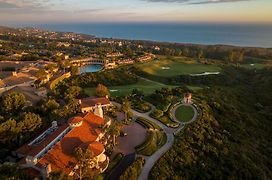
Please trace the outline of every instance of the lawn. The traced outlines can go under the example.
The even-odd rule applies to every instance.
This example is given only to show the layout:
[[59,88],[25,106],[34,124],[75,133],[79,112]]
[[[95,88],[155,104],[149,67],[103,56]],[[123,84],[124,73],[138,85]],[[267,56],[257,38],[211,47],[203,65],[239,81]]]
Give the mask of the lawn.
[[189,106],[181,106],[178,108],[177,109],[175,113],[176,118],[180,121],[187,122],[191,120],[193,118],[194,114],[194,110]]
[[[121,86],[116,86],[108,87],[112,96],[123,96],[127,95],[131,93],[133,89],[137,89],[142,91],[147,95],[152,94],[155,90],[160,89],[164,87],[166,88],[169,87],[175,87],[173,86],[160,84],[155,82],[152,82],[141,79],[139,79],[139,80],[136,84]],[[87,94],[90,96],[94,96],[95,94],[95,88],[85,88],[84,90],[86,94]]]
[[139,64],[136,66],[140,68],[145,72],[157,76],[168,77],[180,75],[193,74],[207,72],[217,72],[221,71],[221,68],[217,65],[208,65],[199,63],[196,61],[192,59],[185,58],[179,57],[180,58],[174,57],[168,57],[160,56],[158,60],[152,61],[148,63]]

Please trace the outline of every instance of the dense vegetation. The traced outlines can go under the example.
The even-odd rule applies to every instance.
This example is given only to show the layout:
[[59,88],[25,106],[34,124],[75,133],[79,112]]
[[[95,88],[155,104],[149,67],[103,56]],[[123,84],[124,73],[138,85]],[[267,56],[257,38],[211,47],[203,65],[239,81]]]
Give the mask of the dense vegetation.
[[119,179],[122,180],[129,180],[127,179],[133,180],[137,180],[137,179],[140,174],[142,170],[142,168],[144,165],[145,161],[143,157],[138,157],[132,165],[126,169],[126,171],[121,175]]
[[67,87],[71,86],[90,87],[95,87],[99,84],[102,84],[108,86],[122,85],[133,84],[137,82],[137,77],[126,70],[126,68],[120,68],[118,69],[106,71],[102,71],[97,73],[89,73],[81,75],[75,76],[74,76],[65,82],[65,85],[64,90]]
[[237,70],[234,74],[240,77],[240,84],[232,87],[214,87],[199,94],[202,100],[199,104],[203,112],[202,118],[188,127],[176,137],[174,145],[171,150],[164,155],[157,163],[154,167],[150,175],[151,179],[164,179],[167,177],[173,179],[264,179],[268,179],[272,176],[271,161],[271,151],[272,145],[270,140],[271,134],[270,128],[272,124],[271,110],[272,106],[271,101],[272,89],[271,79],[272,75],[271,70],[253,71],[245,72]]

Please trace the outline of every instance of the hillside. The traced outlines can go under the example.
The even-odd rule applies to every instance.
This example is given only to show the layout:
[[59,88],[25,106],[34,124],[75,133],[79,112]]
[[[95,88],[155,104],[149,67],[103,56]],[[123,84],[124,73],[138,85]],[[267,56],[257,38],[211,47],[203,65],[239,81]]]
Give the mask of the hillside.
[[165,177],[173,177],[173,179],[269,179],[272,175],[272,159],[271,154],[272,150],[271,135],[272,115],[271,90],[272,86],[271,81],[271,71],[267,70],[263,70],[256,73],[251,72],[246,75],[240,72],[237,76],[241,76],[245,79],[238,85],[230,87],[214,87],[197,95],[203,99],[199,104],[203,110],[203,115],[202,119],[192,125],[179,134],[171,150],[166,153],[155,165],[150,176],[153,179],[165,179]]

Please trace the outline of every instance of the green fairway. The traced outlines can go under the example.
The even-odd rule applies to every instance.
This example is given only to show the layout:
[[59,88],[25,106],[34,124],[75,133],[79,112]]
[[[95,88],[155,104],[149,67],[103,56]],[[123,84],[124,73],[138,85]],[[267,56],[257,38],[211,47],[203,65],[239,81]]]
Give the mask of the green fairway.
[[185,86],[190,90],[195,91],[201,90],[206,87],[193,86]]
[[268,66],[265,64],[242,64],[241,67],[248,69],[262,69]]
[[178,108],[177,109],[175,113],[176,118],[180,121],[184,122],[188,122],[189,121],[193,118],[194,114],[194,109],[193,111],[192,107],[188,106],[181,106]]
[[[112,96],[123,96],[127,95],[131,93],[133,89],[137,89],[142,91],[147,95],[152,93],[156,90],[160,89],[164,87],[166,88],[169,87],[174,87],[176,86],[165,85],[150,81],[142,80],[144,79],[139,79],[139,80],[136,84],[121,86],[115,86],[109,87],[110,92]],[[90,96],[94,96],[95,94],[95,88],[85,88],[84,90],[86,94],[87,94]]]
[[138,64],[137,67],[138,67],[143,71],[150,74],[158,76],[167,77],[175,76],[180,75],[193,74],[207,72],[217,72],[221,71],[221,68],[217,65],[208,65],[199,63],[192,59],[185,58],[181,57],[177,58],[178,57],[169,57],[171,58],[161,56],[160,58],[159,56],[159,60],[157,60],[142,64]]

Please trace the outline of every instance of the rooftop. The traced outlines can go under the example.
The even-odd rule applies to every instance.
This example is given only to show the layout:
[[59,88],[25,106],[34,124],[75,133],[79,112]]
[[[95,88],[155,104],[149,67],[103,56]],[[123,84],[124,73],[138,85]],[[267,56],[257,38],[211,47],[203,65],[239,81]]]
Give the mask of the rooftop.
[[95,97],[87,97],[89,98],[85,98],[81,99],[81,102],[80,107],[83,108],[89,107],[93,107],[98,104],[105,105],[110,105],[110,102],[108,98],[104,97],[97,98]]
[[[57,170],[61,170],[69,174],[71,170],[68,166],[69,162],[75,161],[73,154],[75,148],[84,146],[88,147],[89,144],[91,149],[94,155],[98,155],[104,152],[104,145],[98,142],[96,142],[100,133],[103,132],[99,128],[100,125],[104,124],[104,119],[99,117],[95,115],[91,112],[90,112],[80,117],[76,117],[69,120],[70,121],[74,121],[83,120],[82,125],[77,127],[71,128],[71,130],[66,134],[53,146],[42,156],[39,158],[37,166],[41,167],[46,164],[51,164],[52,169],[53,171]],[[59,127],[52,134],[48,136],[41,142],[35,145],[31,145],[27,144],[17,150],[17,153],[22,154],[26,156],[35,156],[40,153],[40,152],[66,129],[70,125],[66,124]]]

